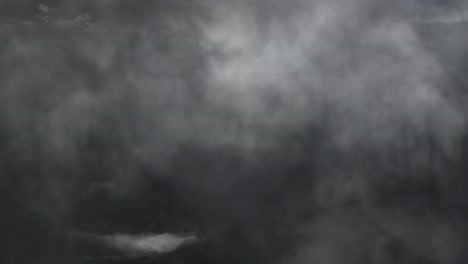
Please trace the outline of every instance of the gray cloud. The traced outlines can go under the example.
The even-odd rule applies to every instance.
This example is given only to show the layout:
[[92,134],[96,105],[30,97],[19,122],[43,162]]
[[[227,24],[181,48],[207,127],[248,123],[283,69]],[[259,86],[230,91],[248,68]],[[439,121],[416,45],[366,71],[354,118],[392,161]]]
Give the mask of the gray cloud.
[[[3,5],[0,56],[0,119],[3,163],[1,180],[18,182],[19,194],[4,194],[20,200],[24,209],[54,228],[63,229],[76,225],[76,213],[90,194],[102,190],[112,202],[137,201],[151,183],[161,180],[173,183],[177,197],[190,207],[206,226],[237,225],[251,245],[267,256],[283,233],[274,228],[294,230],[306,236],[318,229],[321,237],[298,248],[297,263],[313,260],[325,263],[341,263],[334,254],[359,240],[382,242],[384,250],[364,247],[364,251],[387,250],[389,234],[399,233],[386,226],[388,220],[376,219],[376,231],[363,225],[361,231],[352,230],[355,210],[336,215],[328,212],[350,205],[371,211],[382,206],[386,191],[393,192],[401,186],[437,184],[447,196],[459,175],[447,176],[445,171],[453,171],[463,150],[461,146],[465,131],[465,111],[459,102],[459,88],[449,81],[462,66],[447,67],[449,59],[463,53],[464,45],[453,45],[451,50],[434,34],[432,39],[423,34],[419,13],[424,21],[437,6],[418,2],[353,0],[349,1],[302,0],[288,1],[139,1],[112,1],[24,1],[15,5],[11,1]],[[457,246],[462,243],[456,234],[442,232],[430,239],[447,239]],[[428,224],[427,230],[458,228],[441,220]],[[327,211],[316,218],[309,217],[321,210]],[[321,229],[322,219],[333,221]],[[404,216],[389,224],[405,222]],[[441,44],[434,49],[428,42]],[[322,249],[330,253],[319,257]],[[335,226],[343,233],[333,233]],[[403,235],[397,241],[410,239]]]

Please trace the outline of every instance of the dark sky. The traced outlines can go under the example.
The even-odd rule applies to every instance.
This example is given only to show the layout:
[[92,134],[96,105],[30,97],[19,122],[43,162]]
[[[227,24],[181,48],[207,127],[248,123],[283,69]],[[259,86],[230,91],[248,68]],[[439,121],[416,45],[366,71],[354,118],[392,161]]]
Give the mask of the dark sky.
[[466,85],[468,5],[461,1],[299,0],[263,0],[249,1],[179,0],[25,1],[2,0],[0,6],[0,206],[4,212],[0,218],[0,263],[85,263],[84,256],[108,254],[101,244],[71,236],[78,232],[98,234],[188,232],[207,239],[162,258],[159,262],[179,260],[184,263],[465,263],[467,208],[465,196],[467,181]]

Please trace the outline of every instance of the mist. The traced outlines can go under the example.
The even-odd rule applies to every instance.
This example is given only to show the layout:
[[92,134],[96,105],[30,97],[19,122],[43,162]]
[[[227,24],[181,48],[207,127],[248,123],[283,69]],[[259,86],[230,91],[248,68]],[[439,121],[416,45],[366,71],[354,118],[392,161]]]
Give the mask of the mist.
[[[467,151],[465,74],[468,5],[461,1],[297,0],[214,1],[210,0],[175,0],[35,1],[1,1],[0,7],[0,158],[1,204],[4,212],[0,218],[0,260],[4,263],[94,263],[145,261],[157,263],[268,263],[294,264],[313,263],[466,263],[466,225]],[[191,243],[170,246],[171,250],[150,251],[146,248],[164,248],[164,242],[151,239],[170,232],[193,238]],[[133,243],[145,242],[142,254]]]

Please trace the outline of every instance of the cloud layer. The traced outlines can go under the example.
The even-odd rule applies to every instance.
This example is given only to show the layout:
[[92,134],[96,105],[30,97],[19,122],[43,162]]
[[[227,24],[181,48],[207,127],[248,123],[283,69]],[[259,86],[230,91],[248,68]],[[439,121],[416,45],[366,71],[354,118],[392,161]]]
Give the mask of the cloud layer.
[[[44,233],[45,237],[87,224],[104,215],[102,207],[108,206],[112,212],[127,210],[157,218],[162,208],[183,207],[188,220],[169,219],[174,222],[187,222],[201,232],[240,233],[239,243],[258,253],[253,257],[246,253],[241,263],[281,261],[273,252],[278,248],[281,255],[293,246],[292,262],[345,263],[336,253],[363,239],[362,252],[371,253],[378,262],[393,256],[384,255],[394,243],[412,243],[406,233],[422,221],[427,231],[437,233],[428,240],[445,241],[456,249],[464,243],[455,230],[461,227],[452,216],[425,222],[432,214],[414,217],[405,214],[410,207],[432,211],[441,205],[460,205],[465,185],[462,181],[466,110],[464,106],[462,71],[465,53],[461,38],[467,32],[455,26],[449,31],[440,30],[439,16],[432,20],[432,10],[452,10],[463,5],[455,1],[444,6],[419,2],[354,0],[234,1],[91,1],[6,1],[1,5],[0,54],[0,174],[5,208],[15,208],[1,224],[4,233],[20,232],[27,225]],[[0,239],[3,248],[14,247],[38,241],[26,236]],[[440,254],[429,258],[440,263],[458,263],[446,255],[457,255],[441,245]],[[421,252],[408,246],[409,259],[417,259]],[[440,32],[461,37],[451,44]],[[170,186],[171,199],[160,189],[156,185]],[[357,250],[350,253],[350,259],[366,254]],[[15,261],[20,255],[13,253],[5,261]],[[355,217],[374,223],[369,228]],[[178,201],[168,207],[161,201]],[[156,204],[153,211],[143,204]],[[389,219],[379,218],[380,209]],[[373,241],[382,248],[372,248]]]

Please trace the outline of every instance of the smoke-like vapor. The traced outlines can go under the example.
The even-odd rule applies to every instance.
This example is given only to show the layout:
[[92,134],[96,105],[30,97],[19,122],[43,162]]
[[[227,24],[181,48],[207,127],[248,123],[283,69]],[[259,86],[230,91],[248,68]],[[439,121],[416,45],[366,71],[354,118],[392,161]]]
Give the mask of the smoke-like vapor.
[[[467,5],[458,0],[441,4],[437,1],[312,0],[198,1],[167,0],[43,1],[5,1],[0,4],[0,180],[6,217],[0,221],[3,237],[0,241],[5,263],[60,262],[81,252],[60,242],[70,229],[90,229],[94,232],[170,232],[164,229],[184,229],[205,234],[208,242],[199,246],[211,262],[254,263],[420,263],[463,263],[466,204],[463,193],[468,184],[464,179],[466,150],[464,79],[466,29],[460,29],[461,15],[452,16],[451,10],[464,10]],[[33,248],[28,256],[9,248]]]
[[[411,192],[414,197],[402,196],[406,199],[422,199],[412,185],[421,186],[415,188],[435,188],[423,186],[434,184],[446,195],[451,191],[447,174],[450,169],[450,161],[461,151],[458,147],[464,131],[465,113],[450,95],[455,87],[446,87],[447,69],[422,38],[418,26],[414,21],[415,14],[401,12],[407,5],[403,3],[394,5],[376,1],[295,1],[286,8],[273,1],[237,2],[233,5],[219,4],[217,21],[204,29],[210,46],[217,54],[210,59],[212,90],[226,94],[220,99],[239,111],[255,125],[266,124],[269,132],[282,131],[312,122],[327,132],[325,150],[320,151],[314,191],[315,205],[327,208],[339,208],[351,204],[366,207],[370,214],[381,199],[398,199],[399,193]],[[425,259],[439,263],[457,263],[463,236],[456,238],[447,243],[457,249],[437,248],[436,251],[448,251],[435,256],[428,253],[413,253],[414,248],[421,247],[421,252],[432,250],[423,237],[412,242],[419,245],[403,245],[403,260],[388,253],[392,243],[410,243],[406,234],[396,234],[385,225],[394,225],[391,218],[374,220],[372,216],[362,215],[360,221],[369,222],[376,221],[377,231],[373,229],[346,219],[360,213],[345,210],[340,216],[322,216],[331,226],[314,225],[311,229],[325,230],[322,238],[320,234],[311,235],[311,247],[300,254],[299,263],[350,263],[366,256],[372,264],[388,261],[421,261]],[[350,254],[340,251],[363,239],[367,244],[349,250]],[[438,229],[437,223],[428,223],[427,230]],[[417,227],[411,224],[405,232],[412,234]],[[412,3],[415,10],[426,8],[421,4]],[[451,223],[444,223],[448,229],[461,227]],[[402,210],[411,200],[395,206]],[[439,240],[438,233],[426,240]],[[404,225],[405,219],[398,219],[396,225]],[[441,236],[456,236],[451,230]],[[373,247],[373,243],[382,244],[383,249]],[[266,134],[262,133],[258,138],[264,138]]]

